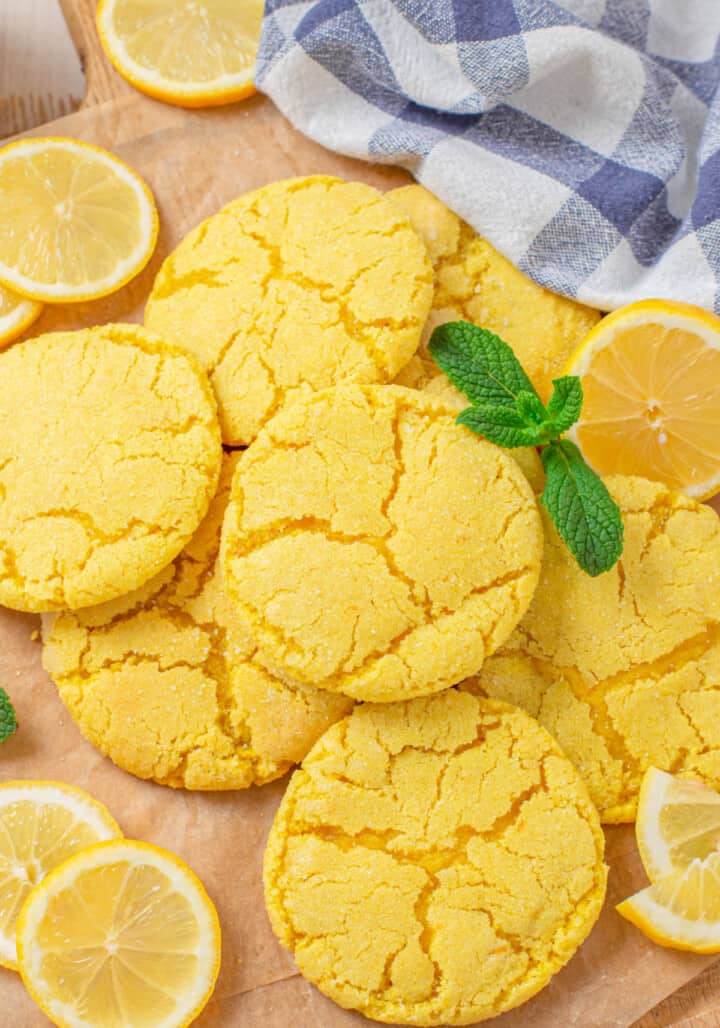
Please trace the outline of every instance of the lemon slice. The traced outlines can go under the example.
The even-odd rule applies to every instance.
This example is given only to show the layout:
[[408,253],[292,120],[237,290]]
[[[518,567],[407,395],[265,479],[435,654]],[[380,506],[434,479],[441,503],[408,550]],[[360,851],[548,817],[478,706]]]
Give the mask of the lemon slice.
[[580,376],[585,396],[580,421],[567,433],[580,448],[586,460],[601,475],[620,473],[658,480],[695,498],[706,499],[720,490],[720,319],[698,307],[662,300],[647,300],[619,309],[601,320],[590,332],[567,364],[566,373]]
[[17,926],[18,961],[23,981],[38,1005],[56,1025],[66,1028],[175,1028],[190,1024],[206,1004],[214,986],[220,963],[220,930],[216,910],[195,874],[173,854],[146,843],[119,840],[98,844],[75,855],[50,873],[32,892],[21,911]]
[[720,852],[720,794],[702,783],[678,778],[655,768],[651,768],[645,773],[639,796],[636,826],[636,835],[642,861],[651,883],[663,876],[687,868],[694,859],[704,859],[714,852]]
[[263,14],[263,0],[101,0],[97,12],[97,24],[101,42],[110,59],[121,75],[142,92],[175,105],[190,107],[215,106],[233,102],[254,93],[253,76]]
[[15,937],[16,918],[23,903],[34,886],[51,870],[78,851],[101,841],[121,837],[121,831],[105,807],[82,790],[62,783],[31,780],[27,781],[10,781],[0,785],[0,964],[17,969]]
[[0,285],[0,348],[3,348],[29,327],[39,316],[43,308],[42,304],[26,299]]
[[158,232],[158,218],[152,194],[141,178],[117,157],[97,147],[71,139],[59,138],[24,139],[0,149],[0,208],[4,227],[0,237],[0,283],[28,298],[47,302],[71,302],[96,298],[117,290],[143,268],[154,250]]
[[720,853],[712,853],[704,861],[695,857],[684,870],[673,871],[619,904],[616,908],[621,915],[641,929],[651,940],[664,946],[701,953],[720,953]]

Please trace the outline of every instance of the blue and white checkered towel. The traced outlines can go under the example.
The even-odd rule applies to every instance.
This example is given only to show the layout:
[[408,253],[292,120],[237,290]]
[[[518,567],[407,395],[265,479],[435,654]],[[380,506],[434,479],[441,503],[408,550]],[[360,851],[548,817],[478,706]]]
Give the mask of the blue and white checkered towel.
[[650,295],[681,299],[720,311],[720,0],[327,0],[267,0],[256,82],[300,130],[330,149],[367,160],[403,165],[533,279],[550,289],[605,310]]

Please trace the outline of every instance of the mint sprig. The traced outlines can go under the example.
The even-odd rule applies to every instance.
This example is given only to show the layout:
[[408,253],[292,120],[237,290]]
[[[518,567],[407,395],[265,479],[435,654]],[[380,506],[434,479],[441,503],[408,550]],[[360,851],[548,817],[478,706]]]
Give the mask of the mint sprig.
[[18,725],[14,708],[6,691],[0,686],[0,743],[4,742],[17,731]]
[[542,450],[541,457],[546,473],[546,485],[541,498],[560,534],[582,568],[593,577],[611,569],[623,552],[623,526],[619,508],[610,496],[603,482],[584,460],[577,446],[571,440],[559,439],[553,441]]
[[471,405],[459,414],[457,422],[503,447],[539,446],[546,475],[546,484],[541,499],[560,535],[583,570],[593,577],[611,569],[623,552],[623,525],[620,510],[600,478],[586,463],[576,445],[561,437],[580,417],[583,399],[582,383],[577,376],[564,376],[553,381],[553,394],[545,406],[510,346],[492,332],[467,322],[449,322],[436,328],[430,340],[429,349],[435,361],[457,388],[471,401]]

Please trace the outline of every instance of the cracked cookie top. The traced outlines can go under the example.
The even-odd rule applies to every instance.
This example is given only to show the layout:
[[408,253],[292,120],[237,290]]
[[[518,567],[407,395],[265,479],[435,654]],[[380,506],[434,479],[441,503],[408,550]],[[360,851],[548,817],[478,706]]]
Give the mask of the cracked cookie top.
[[624,553],[614,569],[593,579],[579,569],[544,513],[546,544],[540,583],[527,614],[504,647],[485,663],[481,674],[465,686],[524,707],[552,733],[582,774],[605,822],[634,821],[641,778],[649,765],[704,781],[720,789],[720,521],[714,511],[658,483],[616,475],[606,480],[609,490],[622,509],[625,532]]
[[299,971],[336,1002],[380,1021],[418,1025],[465,1024],[500,1014],[532,997],[571,957],[598,918],[605,893],[604,837],[583,781],[548,733],[522,710],[451,689],[440,695],[391,705],[360,705],[321,738],[292,778],[271,830],[264,861],[266,907],[278,939],[293,952]]
[[300,686],[292,687],[274,678],[252,659],[255,648],[225,596],[216,560],[231,478],[240,454],[225,456],[219,490],[195,536],[173,563],[142,588],[121,599],[81,611],[46,615],[43,627],[43,663],[83,735],[104,754],[128,772],[169,786],[206,790],[239,789],[273,780],[301,760],[322,732],[350,709],[350,699]]
[[424,187],[415,184],[390,190],[386,196],[407,214],[413,226],[426,243],[434,269],[434,293],[431,310],[418,353],[398,375],[397,384],[415,388],[423,388],[440,395],[456,393],[454,388],[432,359],[426,345],[433,328],[448,321],[465,320],[495,332],[513,348],[527,373],[543,399],[547,400],[552,390],[552,380],[562,374],[568,358],[599,319],[599,312],[543,288],[531,280]]
[[217,484],[222,451],[215,402],[206,376],[195,360],[179,348],[166,345],[135,325],[109,325],[99,328],[41,336],[0,353],[0,376],[6,401],[0,410],[0,604],[25,611],[75,609],[112,599],[140,586],[177,555],[203,519]]
[[424,245],[401,210],[369,186],[322,175],[276,182],[240,198],[197,227],[163,263],[147,305],[145,323],[159,334],[194,353],[207,369],[217,396],[224,442],[231,445],[248,445],[268,418],[302,391],[318,390],[342,381],[370,383],[390,381],[415,353],[432,300],[432,270]]
[[504,642],[527,608],[538,580],[543,532],[532,489],[510,454],[455,424],[456,410],[416,391],[390,386],[341,386],[297,402],[276,416],[248,449],[234,480],[223,532],[222,561],[227,588],[258,644],[258,659],[276,674],[362,699],[389,701],[439,691],[478,671],[487,655]]

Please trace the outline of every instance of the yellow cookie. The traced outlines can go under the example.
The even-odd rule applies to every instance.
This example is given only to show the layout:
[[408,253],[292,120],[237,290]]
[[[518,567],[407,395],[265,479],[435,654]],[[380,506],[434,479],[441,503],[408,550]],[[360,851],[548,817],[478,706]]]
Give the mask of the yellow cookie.
[[368,186],[322,175],[277,182],[238,199],[192,231],[162,266],[146,309],[146,325],[195,354],[207,369],[216,392],[224,441],[232,446],[250,443],[262,426],[288,399],[344,381],[368,383],[390,381],[416,351],[432,299],[432,269],[424,246],[399,207]]
[[0,373],[5,401],[0,411],[0,604],[25,611],[75,609],[112,599],[140,586],[171,561],[189,540],[205,514],[217,483],[222,452],[215,404],[207,378],[196,361],[180,349],[166,345],[135,325],[109,325],[99,328],[40,336],[0,354]]
[[605,893],[604,840],[597,814],[578,774],[545,729],[519,709],[451,690],[440,695],[392,705],[362,705],[323,736],[292,778],[271,830],[264,861],[265,899],[274,932],[293,954],[300,972],[337,1003],[379,1021],[417,1025],[461,1025],[492,1017],[530,999],[572,956],[598,919]]
[[243,788],[275,779],[305,755],[321,733],[351,708],[350,699],[304,687],[291,687],[275,679],[253,660],[254,647],[224,595],[216,562],[222,519],[229,494],[230,482],[240,454],[225,457],[219,491],[198,531],[179,557],[143,588],[119,600],[82,611],[47,615],[43,627],[45,668],[57,684],[60,695],[85,737],[120,767],[142,778],[151,778],[164,785],[207,790]]
[[546,545],[541,580],[530,609],[506,645],[484,664],[481,675],[466,686],[522,706],[545,725],[579,769],[605,822],[633,821],[643,772],[650,766],[701,780],[720,789],[720,521],[714,511],[655,482],[618,476],[605,480],[624,513],[625,541],[623,557],[614,570],[593,579],[578,568],[545,515]]
[[561,375],[567,359],[600,317],[599,312],[546,290],[528,278],[431,193],[418,184],[392,190],[385,195],[403,209],[426,244],[435,270],[435,290],[431,313],[419,352],[396,379],[398,384],[416,388],[429,387],[431,392],[440,393],[453,388],[432,359],[425,345],[436,325],[455,320],[466,320],[495,332],[512,346],[528,375],[543,399],[547,399],[552,391],[552,379]]
[[249,448],[234,482],[223,533],[223,562],[226,584],[258,643],[258,659],[273,672],[359,699],[389,701],[435,692],[459,682],[504,642],[527,608],[538,580],[543,531],[532,490],[515,461],[504,451],[454,423],[455,411],[418,392],[389,386],[341,386],[298,402],[277,415]]
[[[536,495],[540,495],[543,491],[546,479],[545,473],[537,447],[528,446],[526,447],[517,447],[504,451],[510,454],[524,473]],[[443,374],[433,380],[423,391],[450,409],[454,410],[458,414],[468,406],[468,402]],[[442,388],[433,388],[433,386],[442,386]]]

